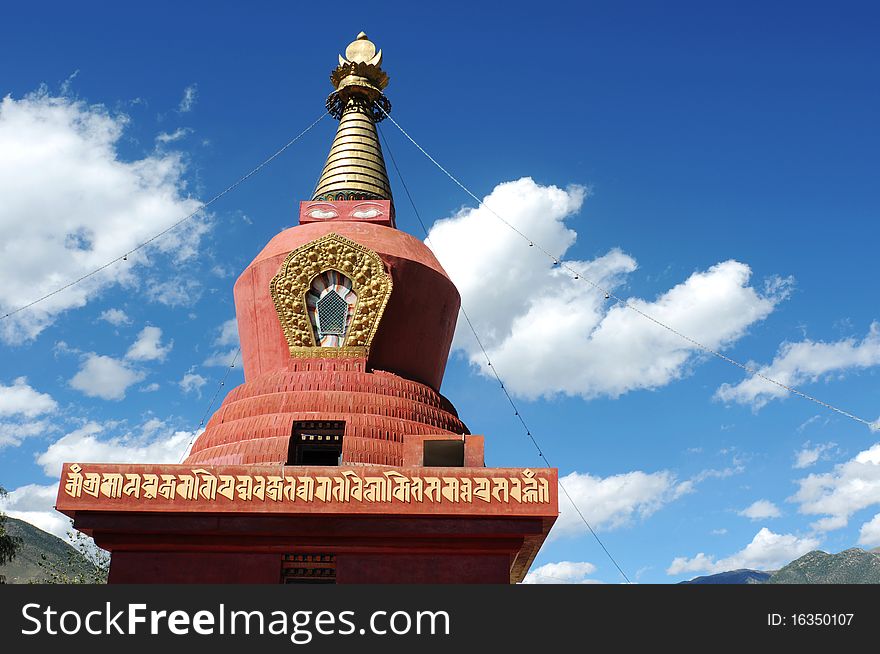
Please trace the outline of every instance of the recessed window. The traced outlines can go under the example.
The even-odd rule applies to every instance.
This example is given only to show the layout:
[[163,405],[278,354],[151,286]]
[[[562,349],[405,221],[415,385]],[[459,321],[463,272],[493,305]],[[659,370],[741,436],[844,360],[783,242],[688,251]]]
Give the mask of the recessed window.
[[329,292],[317,302],[317,314],[318,332],[319,338],[330,335],[344,336],[347,319],[348,309],[348,305],[336,292]]
[[357,301],[357,295],[354,291],[352,281],[340,272],[333,270],[327,270],[313,279],[306,295],[306,306],[317,345],[321,347],[341,347],[344,343],[353,316]]
[[341,464],[342,456],[342,448],[345,423],[340,421],[302,421],[293,423],[293,431],[289,445],[286,465],[329,466],[337,466]]
[[464,440],[455,440],[425,440],[423,443],[423,466],[449,467],[464,467]]

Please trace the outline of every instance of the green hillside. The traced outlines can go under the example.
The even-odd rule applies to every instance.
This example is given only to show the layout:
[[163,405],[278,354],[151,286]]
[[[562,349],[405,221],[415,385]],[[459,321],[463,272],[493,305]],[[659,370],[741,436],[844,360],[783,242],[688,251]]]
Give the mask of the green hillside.
[[771,575],[767,583],[786,584],[880,584],[880,559],[875,550],[868,552],[858,548],[852,548],[836,554],[830,554],[820,551],[812,551],[790,563]]
[[94,578],[94,568],[83,555],[66,542],[23,521],[7,516],[5,526],[8,534],[20,537],[23,542],[15,559],[0,567],[0,575],[5,575],[7,584],[43,583],[52,579],[49,570],[68,579],[78,578],[89,581]]

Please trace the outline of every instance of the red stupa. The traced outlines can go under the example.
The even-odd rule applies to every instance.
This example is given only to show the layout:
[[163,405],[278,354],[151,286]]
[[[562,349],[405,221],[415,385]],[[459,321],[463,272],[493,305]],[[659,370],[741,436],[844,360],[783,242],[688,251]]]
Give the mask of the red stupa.
[[557,515],[557,470],[484,468],[482,436],[471,435],[451,404],[439,392],[460,303],[459,293],[431,251],[419,240],[395,228],[394,204],[375,125],[390,112],[381,52],[361,32],[332,74],[328,111],[341,122],[312,200],[301,203],[299,225],[276,235],[243,272],[233,288],[246,382],[230,392],[181,465],[66,463],[56,507],[112,554],[110,582],[377,583],[513,583],[523,578]]

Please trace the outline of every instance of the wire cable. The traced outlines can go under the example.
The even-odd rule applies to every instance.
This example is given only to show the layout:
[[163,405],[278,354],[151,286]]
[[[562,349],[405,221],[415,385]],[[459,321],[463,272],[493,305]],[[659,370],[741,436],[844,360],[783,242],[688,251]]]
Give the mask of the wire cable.
[[869,421],[838,407],[765,375],[759,371],[699,342],[647,313],[623,298],[585,276],[582,271],[574,269],[560,257],[554,255],[545,248],[531,239],[487,205],[438,162],[401,127],[398,122],[380,107],[387,118],[400,130],[402,134],[453,182],[478,203],[528,243],[529,247],[535,247],[549,258],[553,263],[568,271],[576,281],[583,280],[595,289],[603,293],[606,300],[612,298],[625,307],[689,343],[695,347],[748,373],[800,397],[862,424],[874,431],[880,428],[877,421]]
[[[548,467],[553,467],[540,446],[524,419],[521,412],[505,386],[496,368],[492,363],[487,351],[463,305],[461,305],[460,310],[478,345],[488,365],[499,384],[501,389],[523,427],[527,436],[536,448],[538,455]],[[565,487],[561,480],[557,480],[559,487],[563,492],[584,524],[610,560],[627,583],[632,583],[626,574],[585,517]],[[425,235],[425,242],[430,246],[429,233],[393,155],[381,128],[379,131],[393,165],[420,225]]]
[[229,375],[240,355],[241,351],[240,345],[234,355],[213,395],[209,404],[199,423],[199,424],[187,446],[184,450],[177,464],[182,463],[196,439],[201,432],[199,430],[204,426],[222,388],[224,388]]
[[208,200],[200,205],[198,209],[180,219],[167,228],[110,261],[72,281],[30,302],[0,316],[0,320],[6,319],[62,292],[74,286],[119,262],[127,259],[131,255],[147,246],[197,215],[215,202],[234,190],[243,183],[256,174],[293,145],[329,114],[325,112],[305,129],[257,166]]

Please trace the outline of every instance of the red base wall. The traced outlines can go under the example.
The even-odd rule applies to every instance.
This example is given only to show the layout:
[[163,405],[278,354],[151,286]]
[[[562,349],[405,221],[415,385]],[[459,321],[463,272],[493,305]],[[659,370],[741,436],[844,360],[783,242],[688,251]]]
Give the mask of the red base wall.
[[[211,552],[161,552],[117,551],[112,556],[109,583],[164,583],[247,584],[279,584],[281,575],[281,555],[275,553]],[[429,554],[343,554],[337,555],[337,584],[397,583],[510,583],[510,557],[505,554],[453,554],[443,555]]]
[[280,556],[272,553],[214,552],[143,552],[122,550],[112,553],[109,583],[181,583],[278,584],[280,577]]
[[393,556],[374,554],[356,554],[337,557],[337,583],[355,584],[372,583],[397,583],[418,584],[455,583],[510,584],[510,556],[503,554],[457,554],[445,555],[405,554]]

